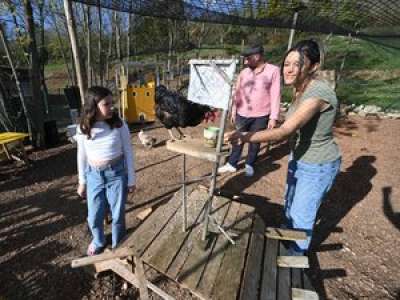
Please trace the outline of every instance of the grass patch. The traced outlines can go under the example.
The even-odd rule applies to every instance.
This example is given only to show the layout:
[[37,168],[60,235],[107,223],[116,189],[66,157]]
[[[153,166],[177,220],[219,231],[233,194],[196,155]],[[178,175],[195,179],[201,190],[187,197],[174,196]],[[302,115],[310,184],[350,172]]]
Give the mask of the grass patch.
[[339,69],[344,57],[346,56],[344,68],[346,70],[351,70],[370,69],[383,70],[400,69],[400,50],[386,47],[363,40],[356,39],[349,45],[349,39],[341,37],[335,37],[330,39],[326,45],[327,49],[325,65],[325,69]]
[[367,104],[380,106],[384,109],[391,109],[400,110],[400,79],[376,80],[372,80],[353,79],[349,80],[345,80],[340,82],[337,89],[337,93],[339,100],[346,104],[367,105]]

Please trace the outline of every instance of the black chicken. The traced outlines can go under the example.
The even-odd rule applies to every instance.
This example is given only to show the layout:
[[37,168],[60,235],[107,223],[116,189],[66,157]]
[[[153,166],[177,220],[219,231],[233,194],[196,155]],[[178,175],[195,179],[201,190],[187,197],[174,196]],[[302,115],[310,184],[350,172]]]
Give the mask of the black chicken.
[[206,118],[210,119],[214,117],[212,110],[209,106],[202,105],[189,101],[182,95],[177,92],[170,91],[165,86],[161,85],[156,88],[155,95],[155,109],[156,115],[163,125],[167,128],[172,139],[176,139],[172,132],[172,128],[174,128],[178,131],[179,135],[178,139],[180,139],[184,136],[182,132],[179,128],[194,127],[200,124]]

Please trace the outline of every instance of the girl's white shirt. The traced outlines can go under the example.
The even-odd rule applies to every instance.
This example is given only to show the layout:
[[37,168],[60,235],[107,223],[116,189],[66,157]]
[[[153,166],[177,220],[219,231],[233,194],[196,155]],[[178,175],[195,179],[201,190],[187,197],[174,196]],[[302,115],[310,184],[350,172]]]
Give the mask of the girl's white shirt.
[[134,186],[136,181],[135,174],[135,168],[133,150],[129,130],[127,125],[124,121],[122,127],[111,129],[107,123],[102,121],[94,122],[91,132],[92,139],[90,139],[81,132],[79,124],[77,127],[77,136],[76,134],[78,148],[77,155],[78,170],[79,184],[86,184],[85,171],[88,164],[88,160],[94,162],[107,162],[122,156],[124,157],[128,178],[128,186]]

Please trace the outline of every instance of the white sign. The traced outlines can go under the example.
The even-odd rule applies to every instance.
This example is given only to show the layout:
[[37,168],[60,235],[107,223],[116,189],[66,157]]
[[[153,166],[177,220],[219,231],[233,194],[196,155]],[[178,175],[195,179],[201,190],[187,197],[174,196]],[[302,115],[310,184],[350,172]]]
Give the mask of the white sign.
[[[205,105],[226,110],[228,109],[231,95],[231,84],[226,80],[228,79],[232,82],[236,67],[236,60],[189,60],[190,68],[190,77],[188,95],[188,100]],[[220,71],[221,71],[227,75],[225,77]],[[220,70],[219,72],[216,68]]]

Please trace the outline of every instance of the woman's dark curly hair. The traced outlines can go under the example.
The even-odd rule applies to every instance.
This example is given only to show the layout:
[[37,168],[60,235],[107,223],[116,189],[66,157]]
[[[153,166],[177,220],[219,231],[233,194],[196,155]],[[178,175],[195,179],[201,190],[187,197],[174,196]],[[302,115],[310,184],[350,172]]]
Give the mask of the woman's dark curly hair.
[[[83,107],[83,111],[82,116],[80,122],[80,129],[83,134],[87,135],[90,140],[91,137],[91,130],[93,125],[96,121],[97,104],[102,100],[108,96],[112,95],[112,93],[109,89],[99,86],[94,86],[89,88],[86,94],[86,99],[85,103]],[[113,115],[110,119],[106,119],[105,122],[109,125],[111,129],[116,128],[120,128],[122,125],[122,121],[118,116],[117,112],[113,112]]]

